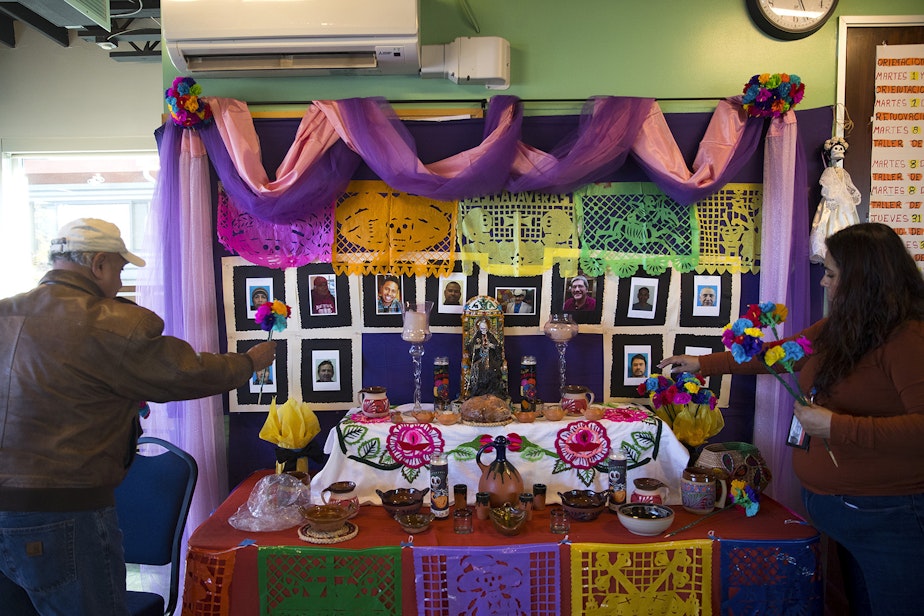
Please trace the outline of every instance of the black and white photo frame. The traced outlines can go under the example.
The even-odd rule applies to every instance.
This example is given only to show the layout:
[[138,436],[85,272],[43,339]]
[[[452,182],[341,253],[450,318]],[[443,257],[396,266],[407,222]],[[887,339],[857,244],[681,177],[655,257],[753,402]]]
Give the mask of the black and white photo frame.
[[[617,398],[640,398],[637,388],[648,376],[657,371],[656,365],[662,359],[663,351],[663,337],[659,334],[629,335],[618,334],[611,337],[612,342],[611,353],[612,361],[610,385],[610,396]],[[636,371],[641,366],[641,372]]]
[[[262,396],[260,381],[263,374],[254,372],[246,384],[236,390],[238,407],[253,406],[252,410],[244,407],[239,410],[265,411],[274,397],[278,406],[288,400],[288,379],[287,340],[276,339],[276,358],[267,371],[262,388]],[[238,340],[236,344],[236,352],[245,353],[252,347],[264,341],[264,338],[254,340]]]
[[[563,277],[560,273],[560,266],[555,264],[552,271],[551,306],[551,313],[569,313],[577,324],[597,324],[601,323],[604,285],[605,276],[591,276],[580,270],[572,277]],[[581,301],[581,294],[587,298]]]
[[354,392],[352,372],[353,360],[352,341],[347,339],[314,339],[301,341],[301,379],[302,397],[305,402],[327,403],[354,402]]
[[241,331],[260,330],[260,325],[255,322],[255,313],[260,304],[277,299],[286,304],[284,276],[284,271],[258,266],[236,266],[233,270],[233,292],[235,329]]
[[362,280],[363,290],[363,319],[365,327],[402,327],[403,323],[401,305],[404,301],[416,302],[416,293],[415,278],[411,276],[397,276],[388,274],[364,275]]
[[732,273],[725,273],[717,275],[690,273],[683,273],[681,276],[680,327],[723,327],[730,322],[732,290]]
[[434,307],[430,314],[430,324],[434,326],[461,326],[461,317],[464,305],[468,298],[478,296],[478,275],[477,266],[473,266],[473,271],[470,277],[461,272],[461,264],[457,262],[456,271],[444,277],[426,277],[425,282],[425,299],[433,302]]
[[352,322],[349,275],[335,275],[330,264],[318,263],[301,266],[297,269],[296,275],[299,303],[301,327],[305,329],[328,328],[350,326]]
[[[665,324],[671,276],[670,268],[657,276],[648,274],[640,267],[632,276],[619,279],[617,290],[617,304],[614,321],[614,326],[659,326]],[[644,303],[647,295],[647,305]]]
[[539,322],[539,316],[541,308],[541,292],[542,276],[520,277],[507,277],[488,275],[488,294],[496,299],[504,309],[504,326],[537,326]]

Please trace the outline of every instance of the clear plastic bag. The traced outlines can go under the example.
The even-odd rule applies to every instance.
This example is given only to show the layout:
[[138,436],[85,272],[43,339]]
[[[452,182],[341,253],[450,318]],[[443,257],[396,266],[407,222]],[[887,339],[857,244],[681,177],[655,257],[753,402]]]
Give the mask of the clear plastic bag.
[[262,532],[282,530],[296,526],[304,520],[299,507],[310,503],[310,487],[292,475],[283,473],[271,475],[261,478],[254,487],[247,501],[229,519],[229,524],[239,530]]

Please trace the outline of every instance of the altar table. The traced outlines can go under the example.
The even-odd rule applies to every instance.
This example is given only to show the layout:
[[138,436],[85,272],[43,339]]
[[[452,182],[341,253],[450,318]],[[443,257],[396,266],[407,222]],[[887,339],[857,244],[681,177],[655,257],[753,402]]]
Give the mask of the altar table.
[[[628,489],[631,494],[634,478],[649,477],[660,480],[669,487],[668,504],[680,504],[680,477],[689,460],[689,451],[677,439],[669,428],[642,406],[627,404],[607,409],[603,420],[587,422],[580,416],[554,421],[539,419],[531,423],[514,422],[499,426],[457,424],[446,426],[438,424],[392,424],[389,419],[369,420],[354,408],[330,432],[324,448],[330,459],[312,481],[312,498],[319,503],[323,490],[334,482],[348,480],[356,483],[359,502],[380,505],[382,501],[376,492],[397,488],[429,488],[428,457],[435,446],[441,448],[449,457],[449,485],[466,484],[468,505],[473,505],[482,473],[474,458],[483,443],[503,434],[512,441],[505,455],[522,477],[525,491],[530,492],[534,483],[547,484],[547,503],[560,504],[558,493],[573,489],[607,490],[606,458],[610,448],[619,447],[628,455]],[[480,458],[487,465],[496,458],[494,452],[486,451]]]
[[[473,613],[451,603],[458,598],[446,584],[466,578],[451,567],[485,550],[496,561],[514,561],[517,549],[531,559],[516,581],[528,584],[533,606],[517,611],[495,607],[495,613],[560,614],[636,613],[640,602],[656,613],[693,614],[786,613],[821,614],[822,584],[817,532],[795,514],[769,498],[762,496],[759,513],[749,518],[738,508],[721,511],[671,538],[633,536],[606,510],[593,522],[572,521],[568,538],[549,532],[549,509],[535,513],[519,536],[502,536],[489,521],[475,519],[473,534],[455,535],[451,520],[438,520],[424,533],[408,536],[379,506],[365,505],[353,520],[359,532],[354,538],[332,545],[314,545],[299,539],[296,528],[273,532],[244,532],[229,526],[228,519],[246,501],[257,481],[271,471],[260,471],[247,478],[190,537],[182,612],[185,616],[234,616],[350,613],[347,598],[351,592],[366,603],[363,614],[426,614]],[[479,579],[480,585],[498,585],[481,598],[497,601],[514,595],[517,590],[499,588],[514,581],[513,566],[509,575]],[[702,518],[675,506],[675,519],[668,532]],[[294,609],[287,601],[310,601],[311,610]]]

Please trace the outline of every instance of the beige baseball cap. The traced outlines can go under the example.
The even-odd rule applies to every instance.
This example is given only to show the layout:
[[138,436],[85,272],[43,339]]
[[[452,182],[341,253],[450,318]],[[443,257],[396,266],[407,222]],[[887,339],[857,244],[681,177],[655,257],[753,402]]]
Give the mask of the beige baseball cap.
[[142,258],[128,251],[117,226],[104,220],[89,218],[81,218],[68,223],[62,227],[51,241],[50,253],[83,252],[95,252],[118,253],[130,263],[139,267],[143,267],[147,264]]

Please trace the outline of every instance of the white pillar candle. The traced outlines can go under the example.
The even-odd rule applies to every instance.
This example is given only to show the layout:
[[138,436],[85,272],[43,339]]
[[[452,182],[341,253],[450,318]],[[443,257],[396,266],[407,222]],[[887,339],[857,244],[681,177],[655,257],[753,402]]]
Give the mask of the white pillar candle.
[[428,331],[427,315],[423,312],[409,311],[404,314],[404,326],[402,335],[402,339],[408,342],[415,343],[425,342]]

